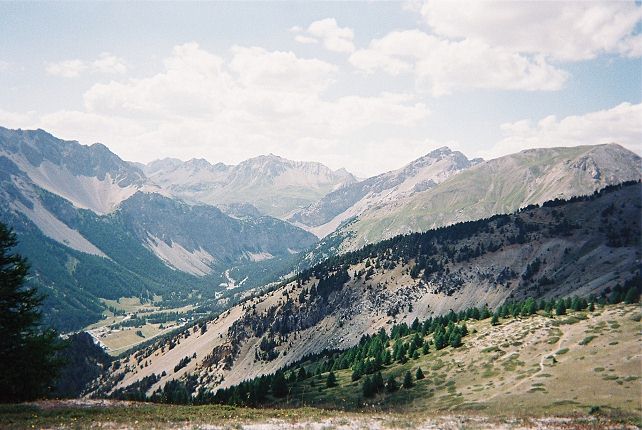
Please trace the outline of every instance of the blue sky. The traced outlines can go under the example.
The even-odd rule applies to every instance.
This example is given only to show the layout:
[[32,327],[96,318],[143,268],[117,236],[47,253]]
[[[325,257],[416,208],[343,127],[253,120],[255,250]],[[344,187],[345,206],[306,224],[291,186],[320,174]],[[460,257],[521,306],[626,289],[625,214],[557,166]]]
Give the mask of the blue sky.
[[345,167],[363,177],[396,168],[444,144],[469,155],[491,158],[527,148],[617,142],[639,153],[642,149],[641,5],[631,2],[511,2],[461,3],[423,2],[234,2],[226,3],[0,2],[0,125],[15,128],[43,128],[59,136],[86,144],[101,141],[125,159],[147,162],[160,157],[197,158],[234,163],[269,151],[293,159],[321,161],[334,168]]

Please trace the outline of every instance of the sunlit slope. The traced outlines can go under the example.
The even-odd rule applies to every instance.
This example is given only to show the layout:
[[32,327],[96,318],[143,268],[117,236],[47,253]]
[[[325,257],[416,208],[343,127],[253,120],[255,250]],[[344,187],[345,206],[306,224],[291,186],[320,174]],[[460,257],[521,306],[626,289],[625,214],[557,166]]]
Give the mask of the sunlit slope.
[[460,224],[429,232],[397,237],[333,259],[300,274],[297,278],[270,291],[250,298],[213,319],[184,330],[123,358],[111,380],[101,383],[105,392],[137,386],[149,394],[173,380],[196,379],[195,389],[213,390],[234,385],[259,375],[272,373],[310,354],[351,347],[365,334],[372,334],[395,323],[412,321],[485,304],[494,309],[507,300],[520,300],[528,297],[549,299],[562,297],[600,295],[639,276],[640,246],[640,183],[632,183],[606,190],[595,196],[567,202],[553,202],[541,207],[533,207],[514,214]]
[[356,249],[363,245],[412,231],[421,231],[458,222],[478,219],[501,213],[510,213],[522,207],[554,199],[589,194],[605,186],[631,180],[639,180],[642,176],[642,166],[639,156],[616,144],[562,148],[548,148],[528,150],[478,164],[451,177],[435,187],[414,195],[411,200],[366,211],[355,221],[337,232],[344,238],[340,252]]
[[[334,388],[325,388],[327,373],[294,384],[288,399],[271,399],[275,405],[303,405],[334,407],[362,407],[367,405],[395,409],[430,411],[474,410],[485,414],[542,416],[540,415],[596,412],[611,413],[618,411],[627,415],[639,415],[642,411],[639,394],[642,387],[640,370],[642,363],[640,308],[636,304],[597,306],[595,311],[570,312],[564,316],[535,316],[501,319],[498,326],[491,326],[490,319],[467,322],[470,334],[464,338],[463,346],[422,354],[404,364],[394,363],[382,371],[385,381],[392,374],[401,386],[406,371],[411,371],[413,386],[390,393],[385,391],[371,398],[363,398],[363,379],[352,381],[352,369],[335,371],[339,385]],[[415,374],[418,368],[422,369],[426,379],[417,380]]]

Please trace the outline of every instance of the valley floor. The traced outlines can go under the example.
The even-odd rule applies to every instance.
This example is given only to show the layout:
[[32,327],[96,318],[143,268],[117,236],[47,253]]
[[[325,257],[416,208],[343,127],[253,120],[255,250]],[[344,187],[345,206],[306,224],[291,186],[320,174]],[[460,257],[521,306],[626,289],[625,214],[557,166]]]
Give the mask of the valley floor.
[[[102,299],[103,303],[113,310],[121,312],[117,316],[110,310],[104,310],[103,319],[85,328],[85,329],[108,354],[115,356],[135,347],[140,344],[154,338],[170,332],[180,327],[194,318],[191,312],[194,308],[193,304],[174,308],[162,308],[152,303],[142,303],[138,297],[123,297],[118,300],[108,300]],[[158,317],[168,316],[165,318],[161,318],[162,322],[151,322],[147,319]]]

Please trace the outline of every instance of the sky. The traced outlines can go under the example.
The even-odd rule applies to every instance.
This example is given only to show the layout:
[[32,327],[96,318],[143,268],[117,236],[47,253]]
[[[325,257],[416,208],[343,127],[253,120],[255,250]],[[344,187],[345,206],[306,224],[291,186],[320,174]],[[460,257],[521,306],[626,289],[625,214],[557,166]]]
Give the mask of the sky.
[[401,2],[71,2],[0,2],[0,126],[27,129],[42,128],[61,138],[88,144],[100,141],[125,160],[144,162],[169,157],[233,164],[269,152],[294,160],[319,161],[335,169],[343,167],[363,178],[397,168],[443,145],[473,157],[493,158],[533,147],[570,146],[616,142],[642,155],[642,7],[639,2],[617,1],[446,2],[429,0]]

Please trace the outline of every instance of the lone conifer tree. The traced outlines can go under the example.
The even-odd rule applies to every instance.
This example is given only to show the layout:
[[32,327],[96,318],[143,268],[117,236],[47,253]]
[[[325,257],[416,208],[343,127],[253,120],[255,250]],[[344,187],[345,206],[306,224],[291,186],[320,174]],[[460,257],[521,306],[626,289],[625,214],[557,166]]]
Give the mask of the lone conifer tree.
[[43,329],[40,324],[41,316],[39,308],[44,298],[33,289],[27,288],[24,284],[28,271],[28,264],[25,258],[11,251],[17,244],[16,236],[11,229],[0,222],[0,388],[0,403],[17,402],[35,399],[46,394],[52,386],[62,362],[55,354],[62,346],[55,331]]
[[404,376],[403,385],[404,388],[410,388],[414,385],[412,380],[412,376],[410,372],[408,371],[407,371]]
[[335,374],[331,371],[330,372],[328,375],[326,382],[326,385],[329,389],[338,385],[337,382]]
[[417,380],[421,380],[425,378],[425,376],[421,368],[419,367],[416,372],[415,377]]

